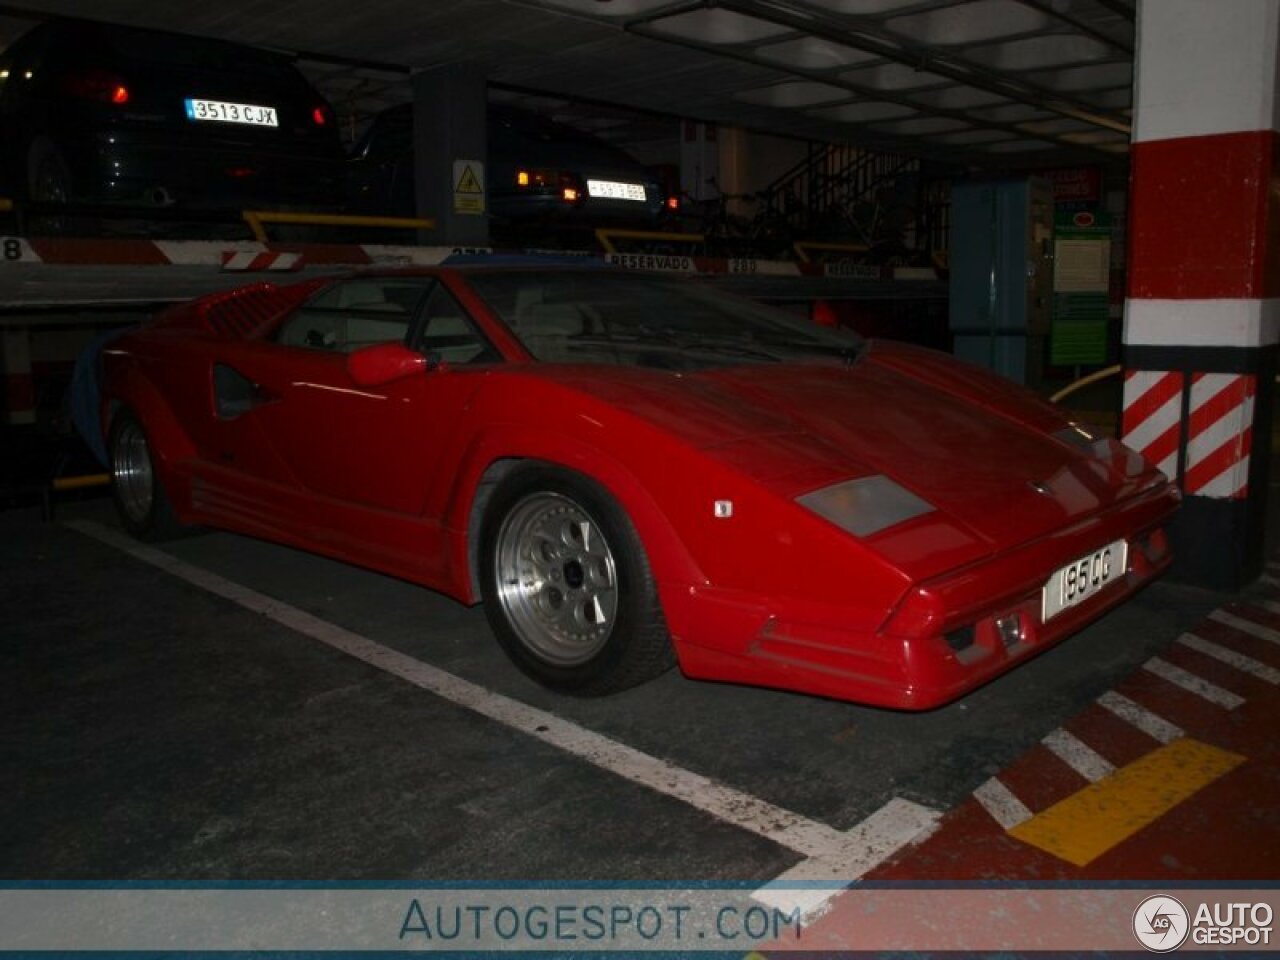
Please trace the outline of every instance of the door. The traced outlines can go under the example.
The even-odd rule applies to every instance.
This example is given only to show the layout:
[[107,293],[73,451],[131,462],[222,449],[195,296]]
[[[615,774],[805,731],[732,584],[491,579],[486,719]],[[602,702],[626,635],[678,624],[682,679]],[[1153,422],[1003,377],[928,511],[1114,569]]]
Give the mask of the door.
[[[422,515],[432,480],[443,466],[441,456],[479,379],[476,372],[498,356],[435,278],[417,276],[358,277],[329,288],[298,309],[280,325],[273,340],[234,344],[222,361],[247,385],[238,441],[247,447],[235,455],[255,464],[278,460],[301,501],[328,501],[381,514]],[[358,386],[348,373],[347,356],[358,349],[397,341],[426,350],[437,344],[449,362],[377,387]],[[320,514],[309,521],[326,527],[332,519]],[[252,448],[260,441],[267,445],[271,454]]]

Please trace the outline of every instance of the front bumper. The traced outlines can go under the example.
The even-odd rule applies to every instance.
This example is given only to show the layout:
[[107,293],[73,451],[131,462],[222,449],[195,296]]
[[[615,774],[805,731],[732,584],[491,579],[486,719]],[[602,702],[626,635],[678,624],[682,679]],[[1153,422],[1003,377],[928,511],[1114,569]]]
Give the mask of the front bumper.
[[[1064,530],[911,587],[875,633],[855,633],[842,624],[836,605],[820,610],[700,588],[680,590],[665,600],[682,668],[688,676],[775,687],[897,709],[922,710],[942,705],[983,684],[1060,641],[1138,591],[1167,568],[1173,559],[1164,527],[1179,503],[1177,489],[1167,484]],[[1122,536],[1131,544],[1125,574],[1080,604],[1041,621],[1041,590],[1055,570]],[[1021,637],[1009,645],[1000,639],[995,621],[1017,615],[1022,623]],[[957,650],[957,633],[970,640]],[[723,642],[729,636],[741,637],[741,644]]]

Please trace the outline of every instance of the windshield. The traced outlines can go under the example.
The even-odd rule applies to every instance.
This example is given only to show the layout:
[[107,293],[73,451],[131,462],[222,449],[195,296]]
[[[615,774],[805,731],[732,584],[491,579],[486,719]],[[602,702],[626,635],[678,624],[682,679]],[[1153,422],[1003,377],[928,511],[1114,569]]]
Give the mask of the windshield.
[[817,326],[801,316],[724,293],[703,282],[599,269],[492,272],[477,272],[469,277],[470,284],[538,361],[605,364],[684,370],[749,363],[808,362],[852,362],[863,342],[856,334]]

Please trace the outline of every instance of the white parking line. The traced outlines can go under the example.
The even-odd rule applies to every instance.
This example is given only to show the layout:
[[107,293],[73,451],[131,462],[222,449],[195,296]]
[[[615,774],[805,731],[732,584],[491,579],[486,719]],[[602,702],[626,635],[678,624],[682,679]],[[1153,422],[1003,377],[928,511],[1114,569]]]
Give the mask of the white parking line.
[[996,777],[992,777],[973,791],[973,796],[988,813],[1006,831],[1032,818],[1032,813],[1020,799],[1016,797],[1008,787]]
[[933,826],[941,814],[911,801],[896,799],[849,831],[841,831],[631,747],[555,715],[476,685],[452,674],[154,548],[143,546],[95,522],[67,521],[66,526],[303,635],[320,642],[449,701],[559,749],[604,770],[686,804],[717,819],[764,838],[814,861],[811,866],[843,881],[855,880]]
[[1113,691],[1108,691],[1097,698],[1097,703],[1115,715],[1163,744],[1171,743],[1184,735],[1184,730],[1130,699]]
[[1153,657],[1143,665],[1145,670],[1189,692],[1229,710],[1234,709],[1244,703],[1245,699],[1158,657]]
[[798,907],[807,919],[820,915],[832,897],[841,891],[850,878],[850,868],[860,877],[903,847],[922,839],[936,828],[940,817],[937,812],[907,800],[895,798],[847,832],[850,842],[861,845],[865,851],[862,861],[836,865],[827,860],[812,858],[801,861],[752,894],[755,900],[788,913]]
[[1043,745],[1074,770],[1090,782],[1095,782],[1114,772],[1116,767],[1086,744],[1067,731],[1060,728],[1053,731],[1042,740]]
[[1209,614],[1210,619],[1260,639],[1266,640],[1273,643],[1280,644],[1280,631],[1241,617],[1236,616],[1226,611],[1218,609]]
[[1274,685],[1280,685],[1280,671],[1255,659],[1191,633],[1185,633],[1178,637],[1177,642],[1193,650],[1214,658],[1243,672],[1247,673]]

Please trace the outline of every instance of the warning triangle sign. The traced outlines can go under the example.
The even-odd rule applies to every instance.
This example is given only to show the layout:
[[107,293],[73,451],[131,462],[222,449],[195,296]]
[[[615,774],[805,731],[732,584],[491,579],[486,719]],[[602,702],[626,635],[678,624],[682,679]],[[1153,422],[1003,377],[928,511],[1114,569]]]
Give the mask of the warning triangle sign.
[[455,192],[463,194],[483,194],[483,189],[471,166],[466,165],[455,187]]

